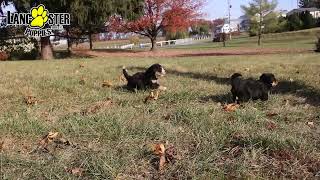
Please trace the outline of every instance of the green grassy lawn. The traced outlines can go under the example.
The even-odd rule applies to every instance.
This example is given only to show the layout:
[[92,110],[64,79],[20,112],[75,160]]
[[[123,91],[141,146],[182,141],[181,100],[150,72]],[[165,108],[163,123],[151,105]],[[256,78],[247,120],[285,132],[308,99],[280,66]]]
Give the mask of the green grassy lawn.
[[[267,34],[263,35],[261,48],[293,48],[314,49],[315,47],[315,42],[317,42],[317,37],[320,36],[320,28],[313,29],[291,32],[283,33]],[[226,41],[226,48],[237,48],[242,47],[255,48],[259,47],[257,44],[257,37],[240,36],[236,36],[230,41]],[[198,49],[221,49],[223,45],[222,42],[215,42],[207,41],[207,42],[199,44],[188,46],[179,46],[171,47],[171,49],[193,49],[197,50]]]
[[[234,178],[255,179],[281,178],[294,179],[316,179],[320,169],[320,94],[319,55],[314,53],[304,54],[245,56],[165,58],[111,58],[73,59],[58,61],[25,61],[0,63],[0,142],[4,142],[0,156],[0,171],[1,179],[181,179],[230,179]],[[268,102],[252,102],[245,104],[234,112],[224,112],[221,105],[230,102],[230,86],[227,78],[235,72],[241,72],[244,76],[257,78],[264,72],[273,72],[280,82],[278,87],[274,90]],[[161,63],[169,72],[162,81],[169,91],[160,94],[160,98],[156,101],[145,104],[142,102],[149,92],[132,93],[121,88],[124,83],[118,80],[123,64],[129,68],[130,74],[157,62]],[[158,172],[153,165],[154,156],[148,152],[146,146],[154,143],[165,143],[167,147],[171,145],[175,147],[178,153],[176,162],[167,164],[162,173]],[[49,152],[33,152],[42,136],[51,131],[59,133],[73,145],[52,146]],[[80,113],[85,109],[110,97],[114,103],[97,112],[87,115]],[[39,101],[37,105],[28,106],[23,99],[29,95],[34,95]],[[65,169],[83,168],[81,177],[74,175]],[[114,85],[111,89],[100,87],[104,80],[112,81]],[[82,78],[86,79],[84,84],[78,83]]]

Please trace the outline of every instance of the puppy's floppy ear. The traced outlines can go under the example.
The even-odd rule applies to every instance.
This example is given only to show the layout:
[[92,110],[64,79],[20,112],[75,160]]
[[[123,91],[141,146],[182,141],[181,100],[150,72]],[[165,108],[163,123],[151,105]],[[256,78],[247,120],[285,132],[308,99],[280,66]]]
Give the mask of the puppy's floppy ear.
[[239,78],[237,77],[241,77],[243,76],[239,73],[236,73],[232,75],[231,78],[232,79]]
[[260,80],[264,82],[266,81],[267,77],[268,76],[264,73],[260,76]]

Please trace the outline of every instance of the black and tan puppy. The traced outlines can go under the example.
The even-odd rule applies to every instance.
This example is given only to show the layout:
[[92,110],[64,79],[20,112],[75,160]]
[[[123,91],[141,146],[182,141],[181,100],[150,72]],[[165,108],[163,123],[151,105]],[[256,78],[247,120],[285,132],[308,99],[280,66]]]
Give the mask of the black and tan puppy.
[[165,69],[159,64],[154,64],[144,72],[139,72],[131,76],[128,73],[128,72],[124,66],[123,69],[123,73],[127,81],[128,81],[127,86],[128,89],[132,90],[136,89],[140,90],[153,89],[158,89],[164,91],[168,88],[165,87],[160,85],[159,78],[164,76],[166,73]]
[[231,83],[232,87],[231,91],[233,96],[233,101],[237,103],[247,102],[251,99],[252,100],[258,100],[267,101],[268,99],[268,94],[271,88],[277,85],[277,81],[274,75],[270,73],[265,73],[261,75],[259,80],[249,79],[243,79],[241,74],[237,73],[236,73],[231,76]]

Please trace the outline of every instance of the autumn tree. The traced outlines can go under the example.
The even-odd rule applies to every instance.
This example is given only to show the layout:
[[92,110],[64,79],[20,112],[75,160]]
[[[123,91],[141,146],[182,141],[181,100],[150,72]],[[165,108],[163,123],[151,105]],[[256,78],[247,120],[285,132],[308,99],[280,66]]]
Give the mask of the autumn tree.
[[250,24],[251,28],[257,27],[258,41],[258,43],[259,47],[261,45],[261,41],[263,30],[265,27],[271,25],[269,24],[278,18],[274,15],[274,11],[277,6],[277,0],[251,0],[253,1],[249,3],[249,6],[246,6],[242,5],[241,7],[247,16],[250,17]]
[[199,15],[198,11],[202,4],[202,0],[145,0],[143,6],[143,15],[139,18],[135,20],[129,20],[120,16],[115,16],[110,19],[110,29],[116,32],[132,32],[146,37],[150,39],[152,45],[151,50],[156,50],[156,39],[160,32],[164,30],[168,32],[176,32],[188,28],[193,20]]
[[194,35],[202,35],[200,36],[207,35],[205,36],[209,35],[211,30],[213,26],[213,22],[211,21],[206,20],[202,19],[197,19],[191,26],[191,31],[192,29],[191,34]]

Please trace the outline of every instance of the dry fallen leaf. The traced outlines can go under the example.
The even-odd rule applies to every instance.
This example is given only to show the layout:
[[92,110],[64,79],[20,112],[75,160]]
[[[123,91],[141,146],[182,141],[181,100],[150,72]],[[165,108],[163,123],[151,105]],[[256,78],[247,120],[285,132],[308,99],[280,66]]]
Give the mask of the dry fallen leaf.
[[165,154],[165,148],[164,144],[154,144],[153,147],[153,152],[155,155],[159,155],[160,156]]
[[38,101],[36,97],[29,95],[25,97],[25,103],[28,105],[37,105]]
[[95,103],[89,107],[82,111],[82,115],[86,115],[98,113],[100,111],[101,111],[106,108],[113,104],[113,101],[109,98],[105,99],[107,100],[100,101],[96,103]]
[[174,163],[177,155],[177,151],[175,147],[173,146],[171,146],[165,150],[165,156],[167,161],[170,162]]
[[54,143],[59,144],[65,145],[68,146],[72,144],[67,140],[63,138],[58,138],[60,139],[56,139],[55,138]]
[[164,116],[165,121],[166,120],[171,120],[169,119],[173,116],[170,114],[168,114]]
[[4,145],[4,141],[1,141],[0,144],[0,151],[3,149]]
[[60,134],[57,132],[50,132],[46,135],[40,140],[38,148],[42,149],[46,149],[47,151],[47,146],[51,143],[52,143],[55,138],[58,138],[56,137]]
[[315,126],[314,122],[307,122],[307,124],[310,128],[314,128]]
[[166,158],[165,153],[166,150],[164,144],[156,144],[154,145],[153,146],[153,153],[158,156],[159,156],[160,160],[159,158],[159,165],[158,169],[159,171],[163,170],[164,166],[166,162]]
[[277,113],[270,112],[266,114],[268,115],[266,116],[270,117],[274,117],[280,115]]
[[79,177],[83,176],[84,170],[83,168],[72,168],[74,169],[69,168],[65,168],[66,172],[67,172],[75,176],[79,176]]
[[223,107],[224,110],[228,112],[233,112],[237,110],[240,106],[239,104],[233,103],[231,104],[229,104]]
[[269,130],[273,130],[277,128],[277,126],[275,122],[269,121],[268,121],[266,125],[266,128]]
[[162,171],[164,168],[166,162],[166,158],[165,155],[161,155],[160,157],[159,164],[159,168],[158,166],[159,171]]
[[108,87],[109,88],[113,86],[112,82],[108,81],[103,81],[102,86],[103,87]]
[[157,90],[158,91],[153,92],[155,91],[151,91],[149,95],[145,98],[144,103],[148,103],[146,102],[156,100],[159,98],[159,91]]
[[86,79],[85,78],[81,78],[79,82],[79,84],[84,85],[86,83]]
[[84,68],[85,67],[84,64],[80,64],[79,67],[80,68]]
[[249,72],[250,70],[250,68],[245,68],[245,71]]
[[126,82],[126,77],[125,79],[124,75],[120,75],[119,78],[119,82]]

